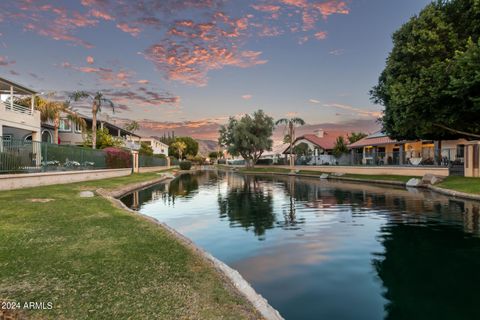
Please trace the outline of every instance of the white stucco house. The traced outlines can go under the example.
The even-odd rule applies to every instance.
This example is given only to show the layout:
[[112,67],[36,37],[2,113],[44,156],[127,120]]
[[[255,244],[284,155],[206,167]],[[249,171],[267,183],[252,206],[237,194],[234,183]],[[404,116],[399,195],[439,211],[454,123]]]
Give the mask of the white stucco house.
[[152,147],[154,155],[158,155],[162,154],[166,156],[168,156],[169,146],[166,144],[162,142],[157,138],[152,136],[153,137],[142,137],[131,139],[131,142],[139,143],[144,143]]

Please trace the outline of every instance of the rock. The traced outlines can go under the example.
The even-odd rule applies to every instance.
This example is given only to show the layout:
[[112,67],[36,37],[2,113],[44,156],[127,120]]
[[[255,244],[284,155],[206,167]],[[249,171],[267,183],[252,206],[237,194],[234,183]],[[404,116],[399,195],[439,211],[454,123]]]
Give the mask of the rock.
[[434,176],[431,180],[431,184],[433,185],[441,182],[446,178],[442,176]]
[[80,197],[84,198],[88,198],[93,197],[95,196],[94,192],[90,191],[81,191],[79,194]]
[[329,175],[329,174],[324,173],[320,175],[320,179],[328,179]]
[[431,174],[425,174],[422,178],[422,182],[425,184],[429,184],[433,185],[440,182],[444,180],[444,177],[440,176],[438,176]]
[[334,173],[332,173],[332,175],[340,177],[340,176],[344,176],[345,174],[346,173],[336,172]]
[[407,187],[421,187],[423,185],[422,180],[415,178],[411,178],[406,184]]

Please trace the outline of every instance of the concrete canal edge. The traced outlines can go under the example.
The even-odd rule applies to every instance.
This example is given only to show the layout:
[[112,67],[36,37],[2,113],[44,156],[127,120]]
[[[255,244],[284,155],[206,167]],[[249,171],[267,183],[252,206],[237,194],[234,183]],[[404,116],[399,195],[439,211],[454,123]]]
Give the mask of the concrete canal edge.
[[216,258],[208,252],[198,246],[191,240],[166,224],[152,217],[140,213],[129,208],[118,199],[129,192],[147,188],[153,185],[175,179],[183,173],[179,172],[177,176],[169,175],[163,175],[159,178],[144,182],[127,185],[113,191],[109,191],[102,189],[97,189],[96,193],[109,201],[118,208],[122,209],[130,213],[143,218],[162,227],[183,244],[196,253],[212,265],[217,272],[225,279],[230,282],[240,295],[246,298],[263,317],[268,320],[282,320],[284,319],[276,309],[271,306],[265,298],[256,292],[253,288],[242,276],[238,271],[230,267],[220,260]]

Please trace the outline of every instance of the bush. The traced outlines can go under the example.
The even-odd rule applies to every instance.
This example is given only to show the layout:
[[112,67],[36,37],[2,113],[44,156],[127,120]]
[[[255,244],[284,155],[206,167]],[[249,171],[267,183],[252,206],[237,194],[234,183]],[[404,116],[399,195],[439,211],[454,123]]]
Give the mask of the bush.
[[259,165],[272,165],[273,163],[273,159],[258,159],[256,164]]
[[179,163],[180,169],[185,170],[190,170],[191,166],[192,166],[192,162],[188,161],[182,161]]
[[131,159],[131,153],[125,150],[113,147],[108,147],[104,149],[103,149],[106,155],[106,164],[107,168],[127,168],[132,166]]

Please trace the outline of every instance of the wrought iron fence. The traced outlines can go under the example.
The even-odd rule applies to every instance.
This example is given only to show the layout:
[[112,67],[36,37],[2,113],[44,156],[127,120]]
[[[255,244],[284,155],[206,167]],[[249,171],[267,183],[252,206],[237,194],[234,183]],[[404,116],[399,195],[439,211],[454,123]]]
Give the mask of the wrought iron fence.
[[139,156],[139,167],[148,167],[163,166],[167,166],[167,159],[154,156],[142,155],[141,153]]
[[[71,145],[60,145],[42,142],[17,140],[5,140],[0,136],[0,173],[27,173],[32,172],[55,171],[83,170],[108,168],[106,151],[93,149]],[[124,166],[128,166],[127,161]]]

